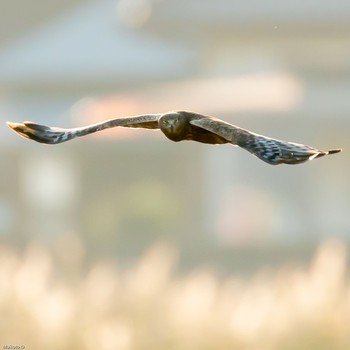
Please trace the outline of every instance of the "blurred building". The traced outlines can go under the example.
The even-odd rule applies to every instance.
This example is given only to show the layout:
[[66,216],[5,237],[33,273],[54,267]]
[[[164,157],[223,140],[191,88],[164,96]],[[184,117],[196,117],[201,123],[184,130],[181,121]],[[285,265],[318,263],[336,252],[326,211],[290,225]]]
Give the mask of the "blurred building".
[[[349,148],[350,80],[350,3],[344,0],[333,3],[325,0],[308,2],[250,1],[149,0],[49,1],[36,0],[29,3],[16,1],[1,5],[0,38],[0,120],[30,120],[63,126],[76,126],[118,116],[178,109],[186,109],[212,115],[269,136],[326,148],[336,147]],[[35,238],[47,239],[62,232],[77,231],[101,253],[127,247],[131,252],[157,239],[166,239],[198,249],[205,244],[237,245],[263,243],[284,244],[317,241],[324,236],[335,235],[347,238],[349,233],[349,165],[347,152],[297,167],[271,167],[240,150],[228,146],[214,147],[190,143],[172,144],[156,133],[115,130],[53,148],[23,141],[4,128],[1,133],[2,185],[0,196],[0,231],[5,240],[25,241]]]

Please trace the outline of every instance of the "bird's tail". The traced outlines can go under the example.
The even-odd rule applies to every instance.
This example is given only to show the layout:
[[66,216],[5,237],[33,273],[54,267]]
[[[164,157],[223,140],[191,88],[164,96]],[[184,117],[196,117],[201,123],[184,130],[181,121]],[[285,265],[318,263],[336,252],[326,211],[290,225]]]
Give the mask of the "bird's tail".
[[273,139],[260,135],[248,132],[238,141],[237,144],[262,160],[272,165],[285,164],[297,164],[301,163],[330,154],[341,152],[341,149],[319,150],[309,146],[296,143],[282,141]]

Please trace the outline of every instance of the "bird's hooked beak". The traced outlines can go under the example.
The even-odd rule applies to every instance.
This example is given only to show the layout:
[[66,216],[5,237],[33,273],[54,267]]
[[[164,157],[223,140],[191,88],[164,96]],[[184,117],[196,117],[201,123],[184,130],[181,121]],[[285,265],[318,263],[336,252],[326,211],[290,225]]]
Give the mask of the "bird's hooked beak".
[[176,120],[174,119],[172,119],[168,121],[169,129],[170,127],[171,131],[173,131],[176,125]]

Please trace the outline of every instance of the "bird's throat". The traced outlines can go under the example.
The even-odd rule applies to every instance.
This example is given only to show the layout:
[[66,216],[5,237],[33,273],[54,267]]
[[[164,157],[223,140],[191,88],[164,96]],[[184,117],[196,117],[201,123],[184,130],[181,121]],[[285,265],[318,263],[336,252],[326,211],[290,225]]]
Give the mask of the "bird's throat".
[[179,142],[179,141],[183,140],[183,135],[178,131],[176,127],[172,126],[162,129],[163,132],[167,138],[175,142]]

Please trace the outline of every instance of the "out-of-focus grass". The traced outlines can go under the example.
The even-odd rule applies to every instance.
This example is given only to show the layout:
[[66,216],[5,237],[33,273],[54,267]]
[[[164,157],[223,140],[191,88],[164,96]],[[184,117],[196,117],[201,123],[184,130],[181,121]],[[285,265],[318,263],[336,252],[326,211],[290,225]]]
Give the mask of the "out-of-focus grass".
[[69,274],[83,257],[70,256],[68,249],[61,257],[61,267],[57,268],[57,254],[41,246],[35,245],[28,246],[24,254],[19,254],[9,247],[0,247],[0,345],[25,345],[27,349],[116,349],[120,350],[137,349],[184,349],[188,350],[231,349],[287,350],[291,349],[349,349],[350,339],[350,281],[347,275],[346,260],[346,248],[339,242],[329,241],[320,246],[309,268],[292,268],[282,267],[274,271],[266,272],[262,271],[248,279],[233,277],[222,279],[208,269],[199,270],[180,276],[173,272],[176,265],[176,252],[167,245],[155,245],[131,268],[120,269],[112,262],[104,261],[94,264],[85,273]]

